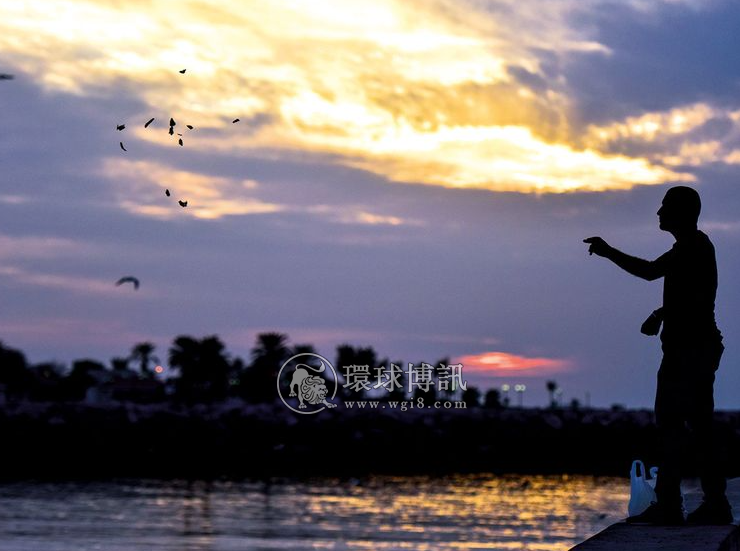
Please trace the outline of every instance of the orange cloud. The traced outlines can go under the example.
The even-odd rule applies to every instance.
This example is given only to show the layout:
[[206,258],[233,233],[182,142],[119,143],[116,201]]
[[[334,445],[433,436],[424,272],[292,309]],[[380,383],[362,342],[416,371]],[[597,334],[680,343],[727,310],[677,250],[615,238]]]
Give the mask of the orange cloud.
[[502,352],[485,352],[480,354],[470,355],[455,358],[455,362],[463,364],[463,370],[469,373],[489,375],[497,377],[502,376],[540,376],[567,371],[573,366],[569,360],[540,357],[528,357]]
[[[348,0],[321,2],[222,0],[217,3],[198,0],[58,0],[54,2],[4,2],[0,10],[0,52],[6,65],[45,89],[86,96],[126,97],[143,107],[131,120],[170,117],[194,123],[199,132],[187,135],[188,152],[240,154],[269,151],[279,158],[294,158],[297,153],[313,153],[338,164],[366,170],[394,182],[533,193],[629,189],[633,186],[695,180],[694,176],[633,153],[617,154],[571,142],[571,119],[575,106],[569,95],[564,75],[549,75],[536,51],[565,55],[578,50],[608,55],[610,50],[571,24],[571,2],[541,2],[534,8],[524,6],[490,11],[485,2],[376,0]],[[664,116],[631,119],[620,125],[598,129],[594,141],[599,147],[611,136],[637,132],[650,137],[664,124],[677,132],[690,128],[709,112],[701,107]],[[273,207],[212,198],[208,206],[187,211],[203,219]],[[133,135],[164,146],[167,138],[137,123]],[[167,210],[126,203],[125,208],[164,217]],[[543,84],[534,86],[515,75],[525,72]],[[689,152],[699,164],[711,153]],[[244,123],[234,127],[230,121],[238,116]]]

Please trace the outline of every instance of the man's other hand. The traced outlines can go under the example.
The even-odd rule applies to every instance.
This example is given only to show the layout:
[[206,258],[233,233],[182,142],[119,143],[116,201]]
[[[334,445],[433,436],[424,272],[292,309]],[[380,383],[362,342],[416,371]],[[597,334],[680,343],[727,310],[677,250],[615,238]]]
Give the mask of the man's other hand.
[[643,323],[641,327],[641,333],[649,336],[653,336],[658,334],[662,322],[661,318],[654,313],[652,313]]

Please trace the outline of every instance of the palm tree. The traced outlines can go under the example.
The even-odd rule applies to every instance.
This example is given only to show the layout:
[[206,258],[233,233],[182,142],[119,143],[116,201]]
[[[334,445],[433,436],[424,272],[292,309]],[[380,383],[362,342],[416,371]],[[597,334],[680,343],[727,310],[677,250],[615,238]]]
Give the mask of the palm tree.
[[231,364],[225,352],[225,346],[216,335],[198,340],[188,336],[181,336],[176,338],[169,352],[169,362],[171,367],[179,371],[179,376],[176,381],[176,392],[179,397],[189,402],[196,401],[212,401],[221,400],[226,397],[228,389]]
[[255,346],[252,350],[252,361],[249,367],[244,371],[244,379],[243,394],[246,399],[257,402],[268,402],[277,399],[276,384],[278,372],[285,361],[290,357],[291,351],[287,346],[288,339],[287,335],[275,332],[258,334]]
[[169,352],[169,363],[170,367],[179,371],[179,376],[175,381],[175,390],[177,396],[190,402],[194,397],[194,390],[198,382],[197,364],[198,360],[198,352],[199,344],[197,340],[189,336],[179,336],[174,340]]
[[257,341],[256,345],[252,350],[252,356],[254,360],[284,361],[287,357],[289,350],[287,346],[288,337],[284,334],[275,332],[269,332],[267,333],[262,333],[257,336]]
[[73,362],[71,369],[63,381],[67,397],[73,400],[84,400],[89,389],[105,384],[110,379],[110,373],[103,364],[95,360],[89,359],[81,359]]
[[500,409],[502,406],[500,393],[498,389],[492,388],[487,391],[484,397],[484,407],[492,409]]
[[307,344],[297,344],[292,347],[290,354],[292,356],[302,354],[316,354],[316,351],[313,345]]
[[[377,355],[375,351],[372,347],[356,348],[348,344],[344,344],[337,347],[336,369],[343,382],[340,381],[339,391],[344,398],[361,399],[365,398],[367,393],[363,386],[372,387],[377,381],[377,373],[376,369],[378,366]],[[349,372],[349,366],[368,366],[367,376],[366,378],[357,371]],[[347,381],[347,375],[356,375],[351,380]],[[348,382],[350,386],[342,386]],[[367,380],[366,386],[362,381]]]
[[155,344],[148,342],[141,342],[133,347],[129,359],[132,361],[138,362],[141,374],[147,377],[151,377],[152,373],[149,367],[149,363],[153,361],[159,363],[159,359],[152,354],[155,349]]
[[202,365],[203,372],[203,376],[207,389],[207,397],[211,400],[224,400],[228,391],[229,381],[230,363],[225,352],[225,346],[216,335],[202,339],[200,343],[200,355],[199,359]]
[[468,407],[475,407],[480,406],[480,400],[481,394],[478,388],[473,386],[467,386],[467,388],[464,392],[463,390],[462,399]]
[[7,394],[14,397],[20,397],[25,395],[30,391],[33,381],[33,376],[28,367],[25,356],[21,351],[5,347],[0,340],[0,384],[5,385]]

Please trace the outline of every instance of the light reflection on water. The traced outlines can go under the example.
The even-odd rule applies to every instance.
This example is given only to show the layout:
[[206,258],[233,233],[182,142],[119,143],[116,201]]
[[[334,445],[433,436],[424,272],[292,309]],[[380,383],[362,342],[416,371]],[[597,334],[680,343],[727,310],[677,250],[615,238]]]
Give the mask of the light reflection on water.
[[160,551],[303,550],[324,549],[437,551],[442,550],[565,550],[624,516],[629,493],[629,483],[626,479],[593,477],[460,475],[447,477],[374,477],[346,480],[321,478],[306,481],[198,482],[172,481],[120,481],[104,483],[33,483],[23,482],[0,484],[0,550],[29,551]]

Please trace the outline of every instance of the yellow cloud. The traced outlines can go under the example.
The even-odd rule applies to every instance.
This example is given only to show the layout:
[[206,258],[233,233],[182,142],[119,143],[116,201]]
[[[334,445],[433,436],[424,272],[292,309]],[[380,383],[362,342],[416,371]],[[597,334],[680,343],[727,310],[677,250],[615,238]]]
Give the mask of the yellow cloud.
[[[171,218],[176,216],[189,215],[204,219],[213,219],[228,215],[241,215],[270,213],[284,210],[281,205],[264,202],[244,196],[244,190],[253,189],[257,186],[256,182],[249,180],[238,180],[179,170],[171,167],[148,161],[132,161],[117,159],[107,159],[100,170],[103,175],[118,182],[115,194],[120,205],[130,212],[142,215],[164,218]],[[188,206],[184,209],[179,206],[178,200],[188,201]],[[168,198],[165,194],[167,189],[172,193]]]
[[740,164],[740,149],[735,149],[729,153],[724,157],[723,161],[728,164]]
[[[622,189],[635,185],[692,179],[643,158],[603,154],[598,148],[580,149],[567,142],[571,106],[561,78],[547,78],[534,51],[588,51],[609,54],[609,50],[568,25],[568,3],[514,4],[494,15],[481,3],[440,0],[408,3],[401,0],[328,0],[316,3],[293,0],[224,0],[216,4],[189,0],[115,1],[59,0],[53,3],[5,3],[0,10],[0,50],[21,70],[47,88],[76,94],[133,97],[147,105],[139,117],[186,120],[200,131],[187,136],[187,147],[199,152],[222,151],[237,154],[258,148],[286,156],[300,150],[330,155],[334,162],[365,169],[394,181],[527,192]],[[259,210],[259,203],[246,206],[208,195],[204,187],[197,198],[209,200],[209,207],[192,213],[203,218]],[[135,133],[146,140],[163,141],[159,133],[136,126]],[[129,201],[123,206],[155,215],[166,215],[159,206],[137,207]],[[528,84],[515,76],[527,73],[540,84]],[[240,127],[229,121],[242,118]]]
[[601,143],[628,138],[637,138],[647,141],[652,141],[670,135],[683,134],[702,125],[718,113],[706,103],[697,103],[661,112],[651,112],[635,117],[628,117],[625,121],[603,126],[594,126],[589,129],[589,142],[594,143]]
[[[670,155],[663,158],[664,163],[672,166],[683,165],[699,166],[719,159],[722,145],[719,141],[714,140],[710,141],[695,143],[686,143],[682,144],[677,155]],[[731,159],[731,156],[725,156],[724,162],[727,162],[728,157]]]
[[[441,127],[433,132],[418,132],[409,125],[400,125],[394,131],[378,137],[369,144],[356,135],[340,138],[324,138],[325,149],[347,151],[351,156],[346,163],[374,172],[379,172],[399,182],[423,183],[462,188],[479,188],[504,191],[539,192],[562,192],[584,190],[628,189],[637,183],[655,184],[667,181],[692,181],[694,177],[649,164],[645,159],[614,155],[606,156],[595,150],[577,150],[566,144],[549,144],[534,136],[529,128],[521,127]],[[361,155],[364,150],[372,155]]]
[[[740,111],[732,112],[700,102],[658,112],[650,112],[637,117],[629,117],[622,121],[603,126],[593,126],[589,128],[585,142],[588,146],[601,149],[613,149],[634,148],[636,144],[650,149],[648,157],[651,161],[672,167],[683,166],[700,166],[708,163],[721,162],[734,165],[738,160],[735,147],[740,137]],[[722,135],[718,137],[711,133],[702,133],[702,126],[711,121],[722,121],[728,124]]]

